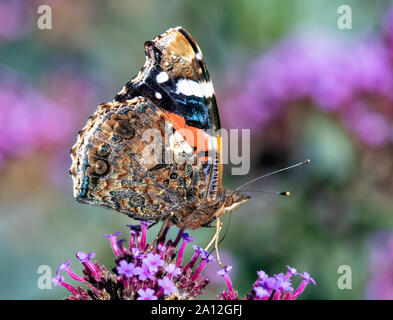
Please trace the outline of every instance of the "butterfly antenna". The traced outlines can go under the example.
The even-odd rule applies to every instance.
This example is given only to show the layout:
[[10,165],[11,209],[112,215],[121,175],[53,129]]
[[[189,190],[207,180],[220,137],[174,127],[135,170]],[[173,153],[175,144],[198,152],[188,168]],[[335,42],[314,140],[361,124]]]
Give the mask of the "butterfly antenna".
[[311,160],[307,159],[303,161],[287,167],[265,174],[250,181],[246,183],[235,189],[235,190],[239,190],[248,185],[262,179],[275,174],[291,169],[304,165],[310,163],[310,161]]
[[289,191],[282,191],[284,192],[276,191],[263,190],[255,189],[249,189],[245,190],[241,190],[244,192],[257,192],[269,194],[284,196],[289,196],[291,195]]

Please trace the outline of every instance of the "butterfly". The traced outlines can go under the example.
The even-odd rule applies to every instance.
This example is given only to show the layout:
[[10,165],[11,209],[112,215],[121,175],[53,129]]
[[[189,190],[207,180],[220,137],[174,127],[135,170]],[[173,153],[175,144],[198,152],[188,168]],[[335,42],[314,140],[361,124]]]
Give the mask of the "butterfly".
[[[82,203],[108,207],[135,219],[155,221],[165,220],[183,229],[194,229],[212,225],[217,218],[248,201],[250,197],[235,190],[225,189],[222,185],[223,166],[222,153],[222,140],[219,133],[220,122],[214,90],[202,53],[197,43],[188,32],[181,27],[170,29],[153,40],[145,43],[146,62],[138,74],[124,86],[111,102],[101,104],[89,118],[84,128],[78,132],[77,141],[71,150],[72,165],[70,171],[73,181],[73,191],[75,199]],[[168,159],[173,161],[162,161]]]

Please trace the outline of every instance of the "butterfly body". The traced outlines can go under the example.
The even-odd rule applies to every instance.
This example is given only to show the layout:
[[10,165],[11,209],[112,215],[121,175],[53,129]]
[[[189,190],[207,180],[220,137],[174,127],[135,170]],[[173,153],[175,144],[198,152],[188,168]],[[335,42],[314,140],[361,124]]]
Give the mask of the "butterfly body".
[[78,139],[71,151],[73,163],[70,171],[74,184],[74,197],[80,202],[95,205],[106,206],[136,219],[158,221],[171,216],[171,222],[181,228],[194,229],[211,224],[217,217],[247,201],[249,197],[232,190],[224,189],[222,185],[222,162],[221,139],[218,132],[220,125],[214,92],[201,51],[196,43],[184,29],[179,27],[170,30],[151,41],[145,43],[146,63],[137,76],[125,85],[112,102],[100,105],[84,127],[78,134]]

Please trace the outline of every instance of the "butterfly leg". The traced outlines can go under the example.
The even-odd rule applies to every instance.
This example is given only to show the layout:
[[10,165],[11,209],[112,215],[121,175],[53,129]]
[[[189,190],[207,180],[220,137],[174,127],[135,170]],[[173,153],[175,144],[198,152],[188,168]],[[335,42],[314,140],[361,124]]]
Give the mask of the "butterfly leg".
[[215,234],[212,238],[208,245],[206,246],[204,250],[207,251],[208,251],[211,246],[215,241],[217,236],[217,229],[215,233]]
[[209,243],[205,248],[205,251],[207,251],[213,243],[214,242],[216,238],[216,233]]
[[207,251],[214,242],[215,244],[215,248],[216,252],[217,262],[219,263],[220,267],[224,268],[225,267],[222,263],[220,259],[218,248],[219,238],[220,232],[222,228],[222,224],[219,218],[217,216],[216,223],[216,230],[215,234],[207,246],[206,245],[205,251]]
[[215,246],[217,261],[221,268],[225,268],[225,267],[222,263],[220,259],[218,247],[219,241],[219,235],[222,227],[222,223],[220,221],[219,217],[217,217],[217,222],[216,226],[217,226],[215,237]]

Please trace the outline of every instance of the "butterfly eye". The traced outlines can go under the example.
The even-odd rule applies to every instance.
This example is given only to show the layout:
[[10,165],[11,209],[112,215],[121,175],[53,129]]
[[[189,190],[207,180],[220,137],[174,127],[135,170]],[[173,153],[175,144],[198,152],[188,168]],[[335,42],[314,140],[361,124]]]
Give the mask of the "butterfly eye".
[[165,61],[162,66],[165,71],[170,70],[172,67],[172,63],[169,61]]
[[226,197],[225,202],[225,207],[230,207],[234,202],[232,195],[230,195]]

